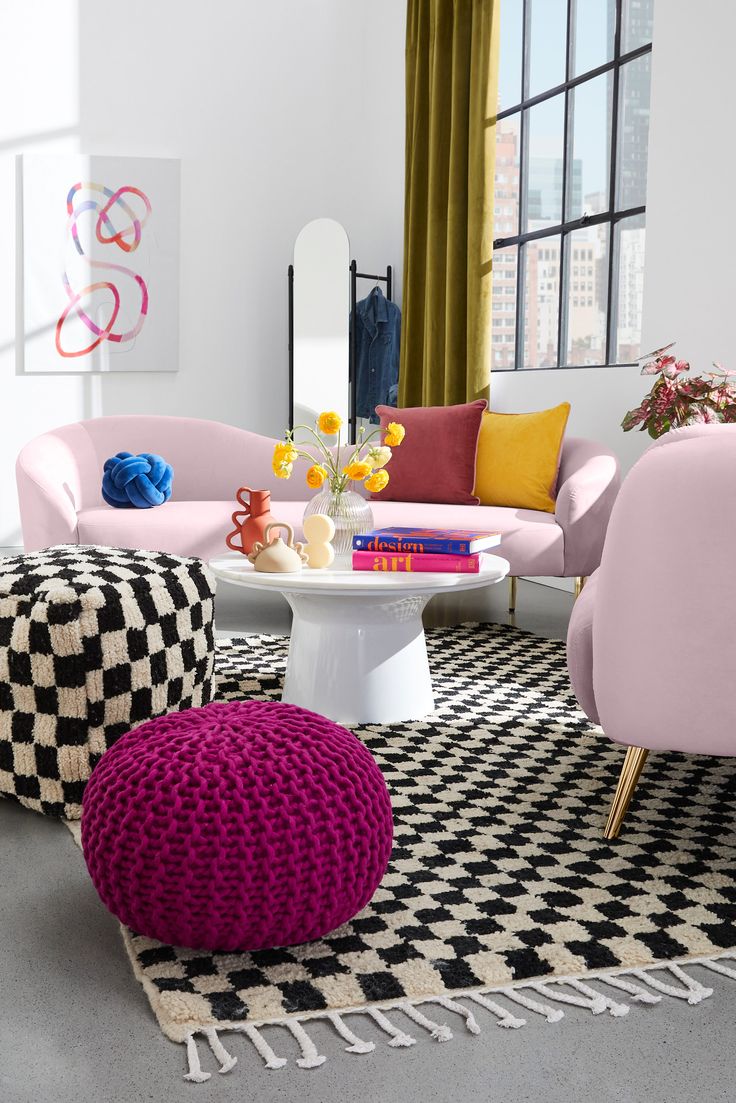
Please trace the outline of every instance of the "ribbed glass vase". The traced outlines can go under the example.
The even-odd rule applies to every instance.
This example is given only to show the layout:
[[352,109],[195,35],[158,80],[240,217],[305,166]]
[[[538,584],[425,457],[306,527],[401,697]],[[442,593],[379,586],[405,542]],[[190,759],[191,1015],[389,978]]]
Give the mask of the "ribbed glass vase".
[[312,497],[305,508],[304,517],[317,513],[324,514],[332,518],[335,525],[335,535],[332,541],[335,553],[335,566],[346,567],[350,565],[352,553],[352,536],[370,531],[373,527],[373,516],[369,503],[359,493],[347,489],[340,492],[334,492],[328,488]]

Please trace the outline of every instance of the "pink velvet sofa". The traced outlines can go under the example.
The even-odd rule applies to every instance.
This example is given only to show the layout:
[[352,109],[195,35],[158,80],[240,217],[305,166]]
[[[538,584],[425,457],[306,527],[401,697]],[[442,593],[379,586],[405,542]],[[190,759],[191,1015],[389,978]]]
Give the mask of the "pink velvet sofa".
[[568,668],[580,707],[613,740],[628,748],[604,836],[616,838],[649,751],[676,751],[717,755],[736,755],[736,695],[733,691],[736,644],[736,575],[733,570],[736,523],[736,425],[704,425],[672,430],[652,445],[627,476],[612,512],[600,568],[592,575],[574,607],[568,631]]
[[[23,448],[17,460],[17,481],[25,549],[33,550],[59,543],[79,543],[150,549],[209,558],[224,551],[237,489],[242,485],[271,489],[273,516],[292,524],[299,535],[307,493],[304,477],[306,461],[299,461],[289,482],[277,479],[271,471],[274,440],[223,423],[178,417],[128,415],[105,417],[63,426],[34,439]],[[618,462],[613,454],[589,440],[568,438],[563,445],[555,514],[512,508],[385,502],[372,503],[376,526],[399,525],[488,529],[503,533],[501,553],[511,563],[511,575],[586,577],[598,566],[608,520],[619,485]],[[173,499],[158,508],[140,510],[111,508],[103,502],[100,489],[103,460],[120,450],[159,452],[174,466]]]

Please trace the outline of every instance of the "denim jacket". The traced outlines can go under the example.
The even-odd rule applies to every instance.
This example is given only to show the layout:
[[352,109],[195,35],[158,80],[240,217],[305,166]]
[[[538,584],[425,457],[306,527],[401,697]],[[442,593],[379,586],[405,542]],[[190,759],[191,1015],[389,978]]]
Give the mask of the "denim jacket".
[[380,421],[374,410],[378,404],[397,405],[398,391],[401,313],[397,305],[386,299],[380,287],[376,286],[367,297],[356,304],[355,319],[351,319],[351,327],[355,324],[357,388],[356,416],[369,419],[374,425]]

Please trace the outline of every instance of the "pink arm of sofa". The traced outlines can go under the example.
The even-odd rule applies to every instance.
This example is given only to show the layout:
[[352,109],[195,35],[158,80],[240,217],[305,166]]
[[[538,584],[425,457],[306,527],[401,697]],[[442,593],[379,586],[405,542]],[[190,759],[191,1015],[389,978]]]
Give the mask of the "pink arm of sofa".
[[77,506],[79,495],[79,467],[76,454],[67,441],[53,433],[48,433],[33,440],[22,449],[16,462],[16,478],[25,551],[32,551],[57,544],[78,542],[77,527]]
[[590,575],[599,566],[608,522],[620,485],[620,470],[618,460],[614,453],[594,442],[579,438],[568,438],[564,444],[561,458],[555,514],[557,522],[563,530],[565,541],[563,574],[567,577]]

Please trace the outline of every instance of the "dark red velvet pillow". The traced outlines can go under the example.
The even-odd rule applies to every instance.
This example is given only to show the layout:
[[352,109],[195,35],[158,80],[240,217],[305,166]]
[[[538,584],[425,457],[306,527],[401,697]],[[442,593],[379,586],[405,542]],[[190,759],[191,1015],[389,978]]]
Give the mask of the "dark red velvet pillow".
[[392,449],[392,458],[386,469],[390,477],[388,487],[371,497],[376,500],[478,505],[479,499],[474,494],[477,446],[482,417],[487,405],[486,400],[477,400],[471,403],[444,407],[419,407],[399,409],[378,405],[376,409],[384,433],[388,422],[398,422],[404,426],[406,435],[401,445]]

